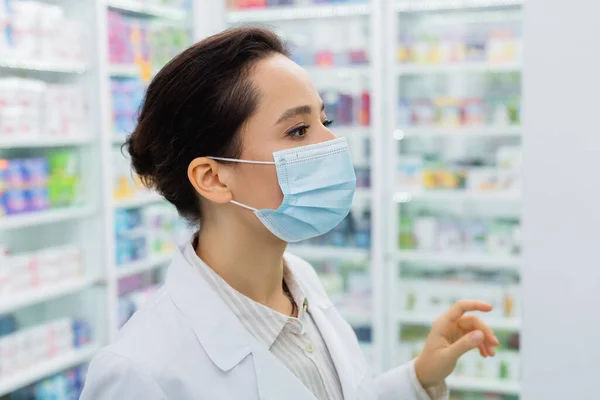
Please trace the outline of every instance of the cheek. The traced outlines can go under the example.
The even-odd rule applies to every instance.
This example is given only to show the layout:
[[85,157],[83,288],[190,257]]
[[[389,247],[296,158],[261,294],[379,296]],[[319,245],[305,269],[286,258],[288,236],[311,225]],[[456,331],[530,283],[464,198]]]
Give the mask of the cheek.
[[283,200],[283,194],[280,188],[277,177],[276,169],[274,165],[243,165],[238,168],[234,191],[234,199],[252,207],[259,209],[277,209]]

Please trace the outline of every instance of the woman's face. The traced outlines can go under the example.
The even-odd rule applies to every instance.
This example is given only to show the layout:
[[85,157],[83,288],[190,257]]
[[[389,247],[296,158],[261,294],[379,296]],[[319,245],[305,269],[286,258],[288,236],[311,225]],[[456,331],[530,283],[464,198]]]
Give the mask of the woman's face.
[[[307,72],[284,55],[276,55],[256,63],[250,78],[259,92],[259,100],[257,110],[242,128],[241,135],[242,152],[239,158],[243,160],[273,161],[273,152],[286,149],[332,140],[337,137],[328,129],[329,121],[324,111],[323,103]],[[278,183],[275,165],[237,164],[230,166],[232,174],[228,174],[228,185],[232,191],[234,200],[258,209],[277,209],[283,200],[283,195]],[[241,209],[246,213],[255,219],[248,211]]]

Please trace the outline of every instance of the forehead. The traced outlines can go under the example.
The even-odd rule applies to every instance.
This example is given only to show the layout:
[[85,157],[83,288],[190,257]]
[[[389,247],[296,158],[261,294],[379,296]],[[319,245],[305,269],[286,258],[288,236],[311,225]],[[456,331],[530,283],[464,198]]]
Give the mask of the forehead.
[[263,111],[282,112],[289,108],[304,105],[314,105],[319,103],[320,99],[317,91],[307,72],[301,67],[285,56],[278,54],[258,62],[253,70],[251,78],[261,95],[259,107],[259,111]]

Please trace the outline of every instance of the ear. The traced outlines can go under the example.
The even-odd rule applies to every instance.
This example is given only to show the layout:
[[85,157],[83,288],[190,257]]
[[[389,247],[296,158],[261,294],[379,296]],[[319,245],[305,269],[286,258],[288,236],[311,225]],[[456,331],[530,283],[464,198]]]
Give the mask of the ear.
[[188,179],[198,193],[203,197],[217,203],[227,203],[232,200],[233,196],[225,181],[227,176],[226,169],[216,161],[205,157],[199,157],[191,161],[188,167]]

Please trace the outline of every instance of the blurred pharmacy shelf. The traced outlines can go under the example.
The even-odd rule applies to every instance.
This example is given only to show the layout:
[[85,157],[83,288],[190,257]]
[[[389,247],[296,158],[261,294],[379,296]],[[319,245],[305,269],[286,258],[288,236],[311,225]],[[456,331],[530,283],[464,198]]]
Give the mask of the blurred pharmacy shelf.
[[521,137],[523,133],[522,127],[518,126],[467,126],[463,127],[411,127],[394,130],[394,138],[398,140],[418,138],[420,139],[441,138],[482,138],[505,137]]
[[326,78],[351,78],[359,76],[362,77],[367,77],[371,74],[371,69],[369,65],[358,65],[356,66],[338,67],[334,66],[328,67],[306,67],[305,69],[313,79]]
[[371,200],[372,196],[372,190],[369,188],[357,188],[355,192],[353,200],[356,202],[361,202],[369,200]]
[[341,313],[346,322],[352,326],[352,327],[356,327],[371,326],[373,322],[373,314],[355,313],[357,312],[351,313],[342,311]]
[[351,138],[359,136],[360,137],[368,137],[371,135],[371,131],[370,127],[366,126],[354,125],[349,126],[335,126],[331,128],[335,135],[339,137],[344,137]]
[[111,77],[130,78],[137,78],[140,76],[141,72],[140,66],[133,64],[109,64],[108,69],[109,74]]
[[52,285],[48,285],[36,288],[33,290],[22,293],[6,295],[0,301],[0,315],[12,312],[16,310],[37,304],[43,303],[55,299],[67,296],[84,290],[94,285],[99,279],[83,278],[73,279]]
[[165,199],[156,192],[149,192],[143,193],[128,198],[118,199],[114,201],[114,207],[118,209],[126,209],[137,208],[163,201]]
[[396,0],[396,10],[401,12],[431,11],[456,10],[474,8],[492,8],[523,5],[523,0]]
[[496,254],[457,253],[432,252],[405,250],[397,251],[396,260],[400,262],[443,265],[446,266],[472,266],[480,268],[493,269],[497,269],[520,270],[522,266],[522,258],[518,256],[500,254]]
[[288,251],[293,254],[311,261],[317,261],[334,259],[347,261],[366,262],[370,259],[370,253],[369,249],[362,249],[354,247],[340,247],[330,246],[310,245],[306,245],[291,245],[288,247]]
[[124,145],[126,137],[130,135],[127,133],[122,133],[120,132],[113,135],[112,140],[113,145],[118,146]]
[[[432,314],[417,312],[403,312],[398,315],[397,322],[403,325],[411,325],[430,326],[440,314]],[[517,318],[494,318],[492,317],[488,318],[483,314],[476,314],[493,329],[500,331],[508,331],[515,332],[520,330],[521,326],[520,320]]]
[[369,15],[370,11],[370,7],[368,3],[356,3],[352,4],[341,4],[304,6],[294,7],[285,6],[277,7],[269,7],[258,9],[254,9],[239,11],[229,11],[227,19],[228,24],[234,24],[254,22],[263,22],[289,20],[326,18]]
[[393,200],[397,203],[406,203],[412,201],[456,202],[483,202],[496,203],[517,202],[521,201],[521,193],[514,191],[481,191],[459,190],[424,190],[420,191],[397,191],[393,196]]
[[40,363],[26,370],[0,380],[0,396],[3,396],[28,385],[36,382],[47,377],[61,372],[68,369],[82,364],[88,362],[99,348],[100,346],[92,344],[84,347],[72,350],[65,354],[54,357],[46,361]]
[[159,268],[165,265],[169,264],[172,258],[172,254],[166,254],[164,255],[156,255],[144,260],[139,260],[126,264],[116,265],[117,272],[116,270],[117,279],[121,279],[123,278]]
[[80,219],[94,215],[94,209],[89,206],[76,206],[66,208],[20,214],[0,217],[0,231],[37,226]]
[[123,0],[108,0],[107,5],[109,8],[140,17],[150,17],[168,19],[178,21],[186,18],[186,11],[182,9],[157,5],[139,3],[139,1]]
[[7,69],[31,71],[71,74],[81,74],[86,72],[87,68],[86,64],[77,62],[48,61],[8,59],[0,60],[0,69]]
[[520,72],[522,68],[522,64],[517,62],[507,63],[471,62],[466,62],[462,63],[442,64],[404,64],[398,65],[396,71],[398,75],[416,75],[437,74],[460,73],[501,73]]
[[451,376],[447,378],[446,383],[449,389],[459,391],[490,392],[507,395],[519,395],[521,390],[521,386],[519,382],[504,380],[498,380],[478,378],[464,377]]
[[81,136],[65,136],[67,137],[44,135],[38,135],[40,136],[22,137],[6,137],[0,136],[0,149],[38,148],[68,147],[86,145],[93,143],[94,139],[90,136],[83,135]]
[[[426,286],[433,272],[453,278],[463,266],[468,269],[469,277],[463,288],[457,283],[457,296],[468,296],[471,287],[484,289],[490,284],[487,271],[508,278],[516,287],[524,259],[510,254],[462,252],[436,252],[420,250],[398,250],[398,242],[405,227],[397,219],[409,221],[414,213],[441,215],[467,221],[472,218],[505,218],[518,222],[521,212],[521,194],[518,183],[517,162],[499,162],[499,148],[506,148],[507,153],[518,147],[525,134],[520,123],[520,74],[522,70],[521,53],[521,21],[523,0],[394,0],[387,3],[383,12],[387,31],[385,38],[385,64],[392,67],[385,70],[386,96],[383,107],[386,121],[385,171],[394,171],[387,175],[385,184],[389,189],[385,210],[391,221],[386,228],[387,296],[402,291],[403,285],[416,275]],[[504,186],[511,190],[464,190],[425,189],[422,185],[403,186],[398,182],[412,182],[410,173],[417,177],[429,160],[458,160],[459,164],[471,156],[482,160],[483,167],[514,178]],[[449,126],[450,119],[436,113],[441,107],[427,109],[429,118],[412,119],[405,106],[419,105],[418,99],[434,104],[437,98],[460,99],[464,92],[472,93],[485,104],[491,103],[496,94],[494,85],[485,85],[495,82],[514,81],[514,87],[502,84],[502,90],[511,90],[511,103],[504,99],[497,118],[463,119],[465,125]],[[388,324],[385,347],[390,354],[413,339],[403,337],[401,328],[406,325],[429,327],[440,312],[404,312],[388,307],[386,318],[397,323]],[[443,48],[448,37],[438,31],[458,33],[459,41],[469,42],[471,35],[483,34],[482,51],[478,57],[428,57],[410,51],[427,52]],[[518,382],[452,377],[446,381],[452,390],[501,394],[519,394]],[[480,316],[495,329],[515,333],[520,331],[520,319],[503,317],[500,311],[497,317]],[[506,57],[495,57],[495,40],[500,31],[508,35]],[[477,175],[466,173],[464,186],[477,188]],[[399,361],[388,355],[387,368]],[[466,107],[461,105],[452,110],[458,114]],[[469,121],[479,122],[480,126],[468,125]],[[430,60],[438,63],[416,62]]]

